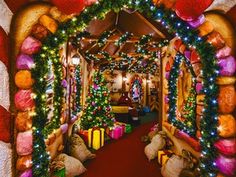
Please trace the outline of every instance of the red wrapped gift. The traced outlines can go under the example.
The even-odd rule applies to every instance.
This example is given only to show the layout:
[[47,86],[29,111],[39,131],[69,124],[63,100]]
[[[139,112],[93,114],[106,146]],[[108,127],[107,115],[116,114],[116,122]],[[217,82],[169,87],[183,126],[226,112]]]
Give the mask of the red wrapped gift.
[[82,139],[83,139],[86,144],[88,144],[88,130],[79,130],[78,133]]

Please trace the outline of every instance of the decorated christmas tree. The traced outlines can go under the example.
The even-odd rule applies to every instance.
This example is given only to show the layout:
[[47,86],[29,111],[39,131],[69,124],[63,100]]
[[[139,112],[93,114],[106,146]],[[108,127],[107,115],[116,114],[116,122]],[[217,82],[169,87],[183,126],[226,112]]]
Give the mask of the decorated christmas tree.
[[114,123],[115,119],[114,120],[114,115],[111,111],[111,108],[109,98],[109,93],[108,89],[106,85],[106,81],[101,72],[97,71],[96,71],[93,76],[92,84],[90,85],[88,94],[86,102],[86,106],[84,110],[83,116],[82,116],[80,121],[80,125],[82,129],[86,130],[93,127],[112,127]]

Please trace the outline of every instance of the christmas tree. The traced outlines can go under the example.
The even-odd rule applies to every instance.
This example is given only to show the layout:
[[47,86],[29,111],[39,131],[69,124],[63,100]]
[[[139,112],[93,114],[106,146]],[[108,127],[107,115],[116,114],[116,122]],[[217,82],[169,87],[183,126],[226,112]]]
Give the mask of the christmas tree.
[[105,79],[100,71],[95,71],[92,82],[91,87],[90,85],[89,90],[86,102],[86,106],[83,114],[80,121],[80,125],[82,129],[86,130],[90,128],[97,127],[112,127],[114,123],[115,119],[114,120],[114,115],[111,111],[111,108],[109,98],[109,93],[108,88],[107,88]]

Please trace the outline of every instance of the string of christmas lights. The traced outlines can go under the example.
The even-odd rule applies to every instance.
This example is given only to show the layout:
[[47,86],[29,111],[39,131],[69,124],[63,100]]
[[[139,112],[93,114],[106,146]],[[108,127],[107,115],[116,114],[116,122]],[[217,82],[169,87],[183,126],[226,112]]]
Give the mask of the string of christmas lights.
[[[200,141],[202,149],[200,165],[202,176],[215,176],[217,171],[214,161],[216,154],[213,144],[217,139],[217,125],[218,117],[217,112],[218,104],[217,102],[218,88],[216,84],[216,79],[219,73],[219,69],[215,60],[215,55],[214,48],[202,38],[198,36],[198,32],[190,27],[187,23],[178,18],[174,12],[163,8],[154,6],[151,0],[100,0],[100,1],[91,6],[86,8],[81,14],[72,18],[72,19],[60,24],[58,30],[53,34],[47,37],[43,44],[42,50],[34,56],[36,66],[33,71],[33,78],[35,79],[34,92],[36,94],[35,103],[36,104],[35,115],[33,118],[33,136],[34,140],[33,147],[33,176],[48,177],[49,175],[49,156],[46,151],[43,132],[47,121],[46,100],[45,96],[47,83],[44,78],[45,78],[48,71],[47,66],[47,61],[52,58],[57,62],[59,61],[59,56],[57,55],[59,46],[77,33],[85,30],[89,22],[94,19],[104,19],[107,13],[112,10],[117,12],[124,8],[132,8],[158,21],[167,29],[169,33],[174,34],[183,40],[187,47],[195,47],[201,58],[203,67],[202,70],[204,81],[204,92],[206,95],[204,103],[204,113],[201,122],[201,137]],[[62,97],[58,97],[58,109],[62,104]],[[61,79],[59,74],[55,80],[59,84]],[[63,88],[59,88],[59,93],[63,92]]]

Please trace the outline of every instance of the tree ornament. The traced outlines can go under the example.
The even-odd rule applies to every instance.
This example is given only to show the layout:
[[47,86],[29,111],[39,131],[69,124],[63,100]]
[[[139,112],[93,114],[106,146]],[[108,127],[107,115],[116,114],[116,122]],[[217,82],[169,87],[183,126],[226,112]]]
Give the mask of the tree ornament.
[[62,12],[69,15],[70,14],[74,14],[72,13],[78,14],[84,9],[85,5],[85,1],[83,0],[52,0],[52,3]]
[[187,0],[189,1],[183,0],[177,0],[175,6],[175,11],[178,16],[182,19],[186,21],[192,21],[196,19],[212,4],[213,0]]

